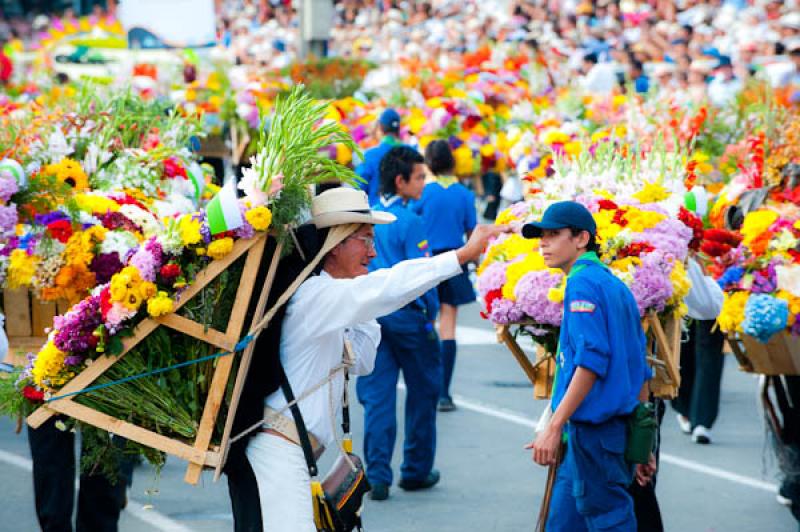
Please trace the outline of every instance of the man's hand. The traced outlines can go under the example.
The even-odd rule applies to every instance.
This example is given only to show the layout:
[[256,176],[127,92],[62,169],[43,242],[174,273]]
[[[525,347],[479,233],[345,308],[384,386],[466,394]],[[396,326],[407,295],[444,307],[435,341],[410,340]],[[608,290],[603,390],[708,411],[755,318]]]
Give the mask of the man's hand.
[[466,244],[457,250],[456,254],[461,265],[471,261],[478,260],[481,254],[487,246],[489,240],[503,233],[507,233],[511,230],[511,226],[505,225],[498,226],[492,225],[477,225],[471,234]]
[[561,443],[562,435],[562,431],[560,427],[554,426],[551,422],[545,430],[540,433],[534,441],[525,446],[525,449],[533,449],[532,458],[537,464],[544,466],[555,464],[558,450]]
[[635,476],[636,481],[640,486],[644,487],[652,481],[657,469],[655,455],[651,452],[648,464],[637,464]]

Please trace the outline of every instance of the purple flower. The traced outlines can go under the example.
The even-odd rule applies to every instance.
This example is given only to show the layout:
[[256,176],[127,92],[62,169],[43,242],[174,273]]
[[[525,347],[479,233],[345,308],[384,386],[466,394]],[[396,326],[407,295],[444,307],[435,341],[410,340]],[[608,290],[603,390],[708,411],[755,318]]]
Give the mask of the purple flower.
[[524,313],[514,302],[504,298],[494,300],[490,314],[490,319],[493,323],[502,324],[506,324],[519,321],[523,317]]
[[18,221],[18,215],[16,205],[12,203],[6,206],[0,204],[0,236],[11,236],[15,234],[15,228]]
[[112,276],[123,268],[123,264],[119,257],[118,252],[113,252],[109,253],[104,253],[94,256],[90,265],[90,269],[95,273],[98,284],[104,284],[110,281]]
[[665,219],[659,223],[654,227],[646,229],[643,232],[633,235],[632,242],[643,242],[648,243],[663,253],[681,261],[685,260],[688,253],[688,247],[693,235],[692,230],[680,221],[676,219]]
[[142,229],[125,215],[119,212],[107,212],[100,218],[104,227],[110,230],[117,230],[121,229],[130,232],[142,233]]
[[670,257],[660,251],[656,251],[642,255],[642,264],[634,271],[632,283],[630,287],[638,306],[642,318],[648,310],[655,310],[659,312],[665,309],[666,303],[672,295],[673,289],[670,279],[670,274],[673,267]]
[[151,282],[155,281],[157,271],[160,267],[160,265],[150,251],[144,247],[139,247],[129,260],[129,264],[136,267],[139,271],[143,279]]
[[251,238],[255,235],[255,231],[251,224],[246,220],[245,213],[247,210],[246,206],[239,202],[239,208],[243,225],[234,231],[237,238],[242,238],[244,239]]
[[13,194],[18,193],[18,186],[16,180],[12,178],[0,178],[0,198],[3,201],[8,202]]
[[93,333],[102,322],[102,318],[100,306],[100,295],[90,296],[81,301],[63,316],[54,317],[54,327],[57,332],[54,338],[54,343],[59,350],[75,355],[92,352],[97,344],[97,339]]
[[65,366],[78,366],[82,364],[84,360],[84,357],[77,355],[70,355],[65,357],[64,362]]
[[163,251],[161,244],[157,241],[156,237],[152,237],[145,243],[144,248],[151,253],[156,264],[159,269],[164,262]]
[[759,293],[764,294],[771,294],[777,290],[777,275],[774,263],[770,263],[765,269],[753,272],[753,282],[750,291],[755,294]]
[[34,221],[36,225],[40,225],[44,226],[48,225],[53,222],[63,220],[69,220],[69,216],[61,211],[55,211],[45,214],[38,214],[34,216]]
[[554,302],[547,298],[550,289],[558,287],[564,277],[562,273],[554,274],[547,270],[528,272],[518,282],[515,288],[515,293],[518,307],[528,316],[539,324],[560,325],[562,320],[563,304]]
[[502,288],[506,281],[506,272],[508,264],[501,261],[493,263],[486,267],[482,274],[478,277],[477,284],[478,292],[483,299],[490,291]]

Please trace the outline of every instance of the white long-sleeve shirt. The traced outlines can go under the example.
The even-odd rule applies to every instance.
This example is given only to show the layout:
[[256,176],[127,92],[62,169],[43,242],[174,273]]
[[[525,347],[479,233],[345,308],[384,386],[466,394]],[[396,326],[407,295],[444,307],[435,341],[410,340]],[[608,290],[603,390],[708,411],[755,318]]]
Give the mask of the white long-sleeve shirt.
[[696,260],[690,258],[687,262],[687,273],[692,285],[692,286],[684,301],[687,306],[689,317],[700,320],[714,320],[718,317],[722,307],[724,296],[722,289],[714,279],[704,274],[701,267]]
[[[295,396],[299,397],[329,375],[330,370],[341,363],[345,336],[351,341],[356,359],[350,373],[357,375],[369,374],[373,370],[377,347],[380,341],[380,327],[375,319],[401,308],[441,282],[460,273],[461,267],[454,251],[433,257],[402,261],[391,268],[378,270],[352,279],[335,279],[325,272],[304,282],[288,303],[281,336],[281,361]],[[329,401],[330,392],[334,401],[334,416],[339,417],[344,380],[340,371],[333,380],[298,403],[307,429],[326,447],[334,440]],[[266,398],[266,405],[276,410],[282,410],[287,404],[281,389]]]

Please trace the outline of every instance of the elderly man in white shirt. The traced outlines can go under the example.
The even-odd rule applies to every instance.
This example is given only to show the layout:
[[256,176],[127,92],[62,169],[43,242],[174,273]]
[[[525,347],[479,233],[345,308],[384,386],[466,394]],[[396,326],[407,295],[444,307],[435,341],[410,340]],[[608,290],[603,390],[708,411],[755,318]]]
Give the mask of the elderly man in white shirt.
[[[434,257],[404,261],[391,268],[368,272],[367,265],[375,256],[373,224],[391,223],[395,217],[388,213],[371,211],[365,193],[344,187],[325,191],[315,198],[312,208],[313,222],[319,231],[330,227],[320,274],[304,281],[288,302],[280,340],[280,359],[294,395],[301,398],[298,404],[305,424],[318,453],[335,441],[335,426],[341,407],[344,378],[341,372],[330,373],[341,365],[345,338],[352,344],[355,357],[349,373],[361,375],[372,372],[381,330],[376,319],[404,306],[441,282],[460,273],[462,264],[478,259],[490,238],[508,230],[504,227],[478,226],[463,248]],[[285,411],[287,402],[281,390],[267,396],[266,409],[283,417],[280,423],[271,423],[250,441],[246,452],[258,484],[264,532],[311,532],[315,530],[309,472],[301,447],[291,435],[275,428],[294,423]]]

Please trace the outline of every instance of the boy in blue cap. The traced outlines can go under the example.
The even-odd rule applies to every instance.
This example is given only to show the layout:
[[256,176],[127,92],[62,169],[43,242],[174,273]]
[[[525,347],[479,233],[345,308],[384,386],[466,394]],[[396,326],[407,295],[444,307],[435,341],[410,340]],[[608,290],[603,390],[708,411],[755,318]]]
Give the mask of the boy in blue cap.
[[370,206],[378,204],[380,197],[380,165],[383,158],[393,147],[402,145],[399,140],[400,125],[401,119],[396,110],[387,107],[381,114],[377,123],[376,134],[380,141],[378,145],[365,151],[363,162],[356,167],[355,171],[364,181],[360,186],[368,195]]
[[[635,531],[637,527],[632,500],[626,489],[633,479],[633,470],[624,457],[627,440],[627,419],[639,403],[647,400],[647,381],[652,377],[645,358],[645,339],[636,302],[628,287],[612,274],[597,256],[596,225],[590,212],[580,203],[566,201],[553,204],[546,211],[541,221],[523,225],[522,234],[527,238],[540,238],[540,249],[545,262],[549,267],[562,269],[567,275],[563,318],[556,357],[556,380],[551,401],[553,413],[548,425],[527,448],[533,449],[533,460],[541,465],[554,465],[562,438],[566,439],[566,453],[557,473],[546,529],[550,531],[612,530],[617,531]],[[637,477],[642,481],[653,472],[645,466],[637,466]]]
[[[442,366],[438,339],[433,327],[439,304],[435,288],[390,315],[378,319],[382,334],[373,372],[357,379],[357,395],[365,410],[364,451],[367,475],[372,487],[371,496],[372,500],[386,500],[392,480],[391,460],[397,431],[396,410],[396,392],[399,374],[402,369],[407,390],[404,453],[399,486],[407,491],[430,488],[439,481],[439,472],[433,468],[436,442],[436,408],[442,377]],[[391,267],[404,260],[430,256],[422,218],[407,207],[408,202],[421,196],[425,181],[424,160],[418,152],[406,145],[390,149],[381,162],[382,197],[373,210],[389,212],[396,217],[396,223],[384,226],[375,226],[375,249],[377,256],[369,265],[370,271]]]

